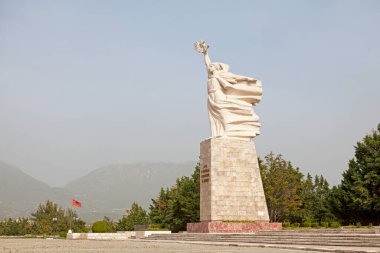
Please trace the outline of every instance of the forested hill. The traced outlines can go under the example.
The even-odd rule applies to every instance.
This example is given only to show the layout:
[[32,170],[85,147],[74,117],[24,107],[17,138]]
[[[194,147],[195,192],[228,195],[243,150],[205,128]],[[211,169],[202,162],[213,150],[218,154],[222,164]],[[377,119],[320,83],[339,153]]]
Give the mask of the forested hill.
[[91,221],[104,218],[102,216],[108,216],[112,218],[119,219],[131,205],[135,201],[147,208],[152,198],[156,197],[161,187],[168,187],[174,184],[176,179],[183,176],[189,176],[193,172],[196,162],[179,163],[142,163],[111,165],[100,168],[70,183],[62,188],[54,188],[26,174],[21,170],[4,162],[0,162],[0,219],[11,217],[14,218],[27,216],[37,208],[38,204],[50,200],[64,207],[69,207],[71,203],[71,199],[74,198],[82,202],[82,208],[78,210],[81,218],[87,221]]

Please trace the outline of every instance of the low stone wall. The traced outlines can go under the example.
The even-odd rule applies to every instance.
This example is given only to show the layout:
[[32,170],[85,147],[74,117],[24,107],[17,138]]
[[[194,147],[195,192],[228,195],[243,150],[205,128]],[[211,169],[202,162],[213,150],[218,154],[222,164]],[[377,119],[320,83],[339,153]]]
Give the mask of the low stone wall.
[[211,221],[202,221],[198,223],[187,223],[187,232],[190,233],[252,233],[260,231],[271,231],[282,230],[282,223],[272,223],[264,221],[250,222],[233,222]]
[[380,234],[380,226],[375,226],[374,229],[375,230],[375,234]]
[[126,240],[131,238],[132,237],[136,236],[136,232],[134,231],[125,231],[127,232],[109,233],[68,233],[67,235],[67,239],[82,240]]
[[125,240],[133,238],[144,238],[154,234],[171,234],[171,231],[119,231],[116,233],[68,233],[67,235],[67,239],[80,240]]
[[165,234],[171,234],[171,231],[136,231],[136,235],[135,235],[137,239],[139,239],[147,237],[154,234],[154,235]]

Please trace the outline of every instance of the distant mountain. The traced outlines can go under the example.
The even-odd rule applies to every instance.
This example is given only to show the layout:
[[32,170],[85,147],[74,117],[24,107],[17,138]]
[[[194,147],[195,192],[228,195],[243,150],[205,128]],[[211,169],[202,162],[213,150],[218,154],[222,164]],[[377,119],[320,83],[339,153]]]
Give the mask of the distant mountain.
[[106,216],[116,219],[121,218],[125,211],[134,201],[146,208],[148,208],[152,198],[157,196],[161,187],[170,187],[175,184],[176,178],[184,176],[189,176],[193,173],[196,163],[194,162],[189,162],[180,164],[168,163],[140,163],[111,165],[100,168],[66,185],[63,190],[71,195],[83,203],[83,207],[79,212],[89,220],[93,220],[100,219]]
[[19,217],[29,216],[29,214],[35,210],[39,203],[46,201],[48,199],[56,199],[63,196],[60,191],[50,187],[46,184],[26,174],[19,169],[8,164],[0,161],[0,218]]
[[190,162],[177,164],[173,163],[142,163],[111,165],[100,168],[68,184],[62,188],[54,188],[26,174],[19,169],[10,165],[0,161],[0,219],[11,217],[16,218],[30,215],[30,213],[35,211],[39,203],[43,203],[47,200],[52,200],[65,208],[69,206],[72,198],[76,199],[82,203],[83,207],[77,210],[81,218],[87,221],[92,221],[101,219],[105,216],[115,219],[121,218],[127,208],[129,208],[134,201],[142,205],[143,207],[148,208],[152,198],[157,196],[161,187],[170,187],[175,184],[176,179],[183,176],[189,176],[193,173],[196,162]]

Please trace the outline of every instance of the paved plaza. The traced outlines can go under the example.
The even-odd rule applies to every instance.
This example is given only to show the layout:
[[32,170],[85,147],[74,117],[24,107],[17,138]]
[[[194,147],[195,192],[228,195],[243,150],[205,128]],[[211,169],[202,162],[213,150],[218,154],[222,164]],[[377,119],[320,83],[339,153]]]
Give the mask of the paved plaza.
[[159,253],[182,252],[216,253],[220,252],[227,253],[246,253],[250,252],[259,253],[276,253],[274,252],[289,253],[296,252],[301,253],[314,252],[312,251],[289,250],[272,248],[249,247],[245,247],[222,245],[206,245],[177,243],[153,242],[149,242],[138,240],[116,241],[104,241],[82,240],[48,239],[24,238],[0,238],[0,253],[68,253],[80,252],[93,253],[106,253],[122,253],[126,252],[131,253]]

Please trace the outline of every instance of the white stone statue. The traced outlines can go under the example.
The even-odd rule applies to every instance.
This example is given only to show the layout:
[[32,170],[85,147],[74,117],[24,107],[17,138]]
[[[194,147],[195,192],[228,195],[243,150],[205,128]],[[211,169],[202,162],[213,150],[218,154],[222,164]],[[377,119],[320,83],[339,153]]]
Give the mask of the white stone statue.
[[229,72],[229,65],[223,63],[211,62],[208,53],[209,46],[203,41],[199,41],[194,44],[196,51],[203,54],[208,74],[208,81],[207,85],[208,93],[208,111],[212,134],[212,137],[218,137],[248,139],[253,138],[260,134],[260,127],[259,118],[255,113],[252,106],[259,102],[262,97],[262,88],[261,81],[253,78],[237,75]]

